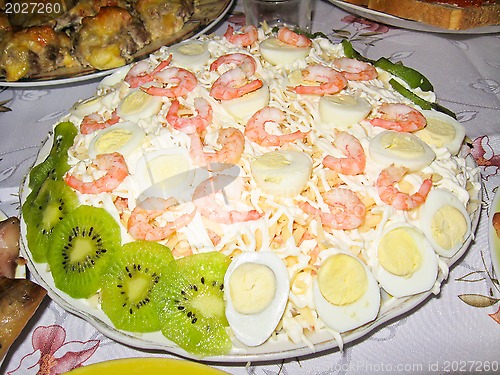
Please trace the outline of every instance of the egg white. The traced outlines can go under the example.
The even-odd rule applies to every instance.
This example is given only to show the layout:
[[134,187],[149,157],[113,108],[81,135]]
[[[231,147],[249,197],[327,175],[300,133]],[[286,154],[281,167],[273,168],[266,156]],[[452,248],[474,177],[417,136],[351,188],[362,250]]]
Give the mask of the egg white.
[[266,193],[276,196],[293,197],[303,191],[310,177],[312,169],[312,159],[306,154],[298,151],[288,150],[276,150],[264,154],[253,161],[251,165],[252,175],[260,188]]
[[[140,158],[137,163],[134,175],[134,179],[138,185],[138,189],[141,193],[138,200],[149,198],[165,198],[173,197],[180,201],[187,201],[191,199],[191,194],[192,182],[194,178],[194,171],[191,164],[187,150],[180,147],[172,147],[167,149],[159,150],[147,154]],[[161,170],[152,170],[151,165],[157,165],[161,165]]]
[[[435,159],[435,153],[428,145],[416,136],[410,133],[405,133],[389,130],[380,133],[370,140],[369,145],[369,154],[374,161],[384,167],[394,164],[407,168],[412,171],[418,171],[427,166]],[[399,147],[394,147],[395,143]]]
[[422,113],[425,117],[427,121],[427,126],[424,128],[414,133],[417,136],[426,142],[436,147],[446,147],[452,155],[457,155],[463,143],[466,134],[464,125],[463,125],[453,118],[441,112],[430,110],[421,110]]
[[126,95],[117,107],[117,116],[126,120],[137,122],[142,119],[148,118],[158,114],[162,106],[162,98],[158,96],[152,96],[139,89],[135,89]]
[[220,104],[225,110],[231,114],[234,118],[242,123],[246,124],[246,121],[255,113],[269,104],[270,93],[268,85],[265,82],[262,87],[257,90],[236,98],[227,100],[221,100]]
[[169,48],[168,51],[172,56],[172,65],[181,67],[195,71],[202,68],[210,58],[210,53],[205,42],[196,40],[189,40],[174,45]]
[[422,232],[417,228],[413,226],[405,224],[397,224],[393,225],[389,225],[383,233],[381,237],[375,244],[378,258],[378,250],[380,242],[385,235],[394,229],[401,228],[407,229],[408,233],[413,237],[418,247],[422,261],[419,268],[415,272],[408,276],[400,276],[393,274],[388,271],[379,263],[373,269],[375,277],[386,292],[396,298],[400,298],[428,291],[433,287],[437,279],[438,267],[438,258],[431,245]]
[[[257,252],[248,252],[242,253],[234,257],[226,272],[224,280],[224,298],[226,302],[226,317],[235,336],[240,342],[248,346],[257,346],[263,343],[271,336],[281,319],[289,296],[290,284],[288,272],[284,262],[274,253],[270,251],[261,251]],[[247,262],[265,265],[271,269],[275,276],[276,285],[275,294],[272,302],[263,310],[255,314],[243,314],[237,311],[233,304],[230,293],[230,278],[235,269],[241,265]]]
[[380,308],[380,290],[377,282],[374,276],[368,267],[359,259],[350,253],[338,250],[330,255],[339,254],[344,254],[350,256],[362,265],[367,277],[367,288],[364,294],[357,300],[349,304],[338,306],[330,303],[322,294],[316,279],[313,284],[313,297],[316,310],[320,318],[328,327],[337,332],[342,333],[354,329],[374,320],[377,316]]
[[[89,147],[89,157],[94,158],[100,153],[118,152],[126,157],[133,153],[143,144],[146,134],[139,126],[131,122],[125,121],[116,124],[102,130],[103,131],[96,132],[96,136],[91,140]],[[107,137],[108,136],[111,143],[107,145],[106,149],[104,150],[98,148],[98,143]],[[118,133],[126,134],[125,138],[118,137]],[[112,136],[114,132],[117,136]]]
[[[451,257],[455,255],[463,245],[472,232],[472,226],[470,217],[465,207],[459,199],[449,191],[441,189],[434,189],[428,195],[425,204],[420,209],[421,218],[418,225],[423,232],[434,249],[436,253],[444,257]],[[457,239],[455,244],[449,248],[442,247],[436,240],[433,234],[432,221],[435,214],[444,206],[450,206],[458,210],[464,218],[467,227],[463,238]],[[453,223],[449,222],[449,226],[453,226]]]
[[331,132],[331,127],[346,129],[364,119],[369,114],[372,109],[371,104],[366,100],[362,98],[350,95],[327,95],[320,98],[319,103],[319,111],[322,124],[323,127],[329,127]]
[[297,47],[281,42],[277,38],[271,37],[261,42],[259,46],[260,51],[264,59],[271,64],[276,65],[281,65],[291,63],[297,60],[301,60],[308,56],[311,48],[309,47]]

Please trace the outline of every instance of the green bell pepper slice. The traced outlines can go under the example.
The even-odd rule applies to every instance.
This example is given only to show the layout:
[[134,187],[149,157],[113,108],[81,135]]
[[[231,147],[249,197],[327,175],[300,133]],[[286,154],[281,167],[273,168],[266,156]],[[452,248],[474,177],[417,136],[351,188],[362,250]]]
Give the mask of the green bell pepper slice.
[[394,79],[391,79],[389,82],[394,89],[402,95],[423,109],[428,110],[433,109],[444,113],[456,119],[455,113],[448,109],[436,103],[430,102],[420,97],[405,87]]
[[401,64],[394,63],[383,57],[375,61],[374,65],[398,77],[404,81],[408,84],[410,88],[419,88],[425,91],[433,91],[433,87],[429,80],[423,75],[419,72],[414,69],[405,66]]

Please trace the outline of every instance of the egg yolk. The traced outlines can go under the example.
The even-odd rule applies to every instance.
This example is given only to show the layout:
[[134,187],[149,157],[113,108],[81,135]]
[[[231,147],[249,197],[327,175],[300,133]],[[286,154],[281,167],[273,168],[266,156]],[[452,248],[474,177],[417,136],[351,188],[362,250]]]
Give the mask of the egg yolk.
[[95,149],[97,154],[108,153],[113,152],[119,149],[125,145],[132,137],[132,132],[128,130],[122,129],[115,129],[117,130],[107,132],[101,135],[95,143]]
[[431,229],[434,240],[444,249],[450,249],[457,245],[462,243],[467,232],[467,222],[463,215],[457,208],[447,205],[440,208],[434,215],[431,222]]
[[150,98],[150,96],[142,91],[134,91],[126,97],[124,98],[122,104],[121,102],[121,107],[124,108],[137,108],[137,111],[139,111],[143,108],[148,105]]
[[240,265],[234,270],[229,279],[229,284],[231,300],[236,311],[242,314],[255,314],[261,312],[271,303],[274,298],[276,290],[276,279],[273,271],[266,265],[248,262]]
[[291,163],[286,156],[286,155],[278,151],[274,152],[269,152],[264,154],[258,158],[252,164],[257,165],[262,168],[275,169],[281,168],[285,166],[290,165]]
[[409,277],[420,267],[422,260],[418,244],[408,228],[398,228],[391,231],[384,236],[381,241],[378,248],[378,257],[380,265],[389,272],[395,275],[403,277]]
[[181,54],[189,56],[194,56],[203,54],[205,48],[202,44],[198,43],[188,43],[181,46],[177,49]]
[[361,263],[351,256],[344,254],[336,254],[329,257],[321,266],[319,270],[317,280],[320,291],[324,298],[332,304],[338,306],[348,305],[356,301],[366,292],[368,281],[365,270]]
[[418,155],[423,155],[425,152],[423,146],[419,144],[417,140],[405,136],[399,133],[390,132],[382,136],[381,143],[385,148],[389,150],[393,153],[399,156],[407,158],[408,156],[414,157],[418,157]]

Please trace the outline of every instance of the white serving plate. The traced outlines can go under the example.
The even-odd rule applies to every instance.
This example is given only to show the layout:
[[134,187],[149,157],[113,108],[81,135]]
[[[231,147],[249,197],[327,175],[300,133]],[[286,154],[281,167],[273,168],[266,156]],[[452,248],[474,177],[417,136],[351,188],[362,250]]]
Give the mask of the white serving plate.
[[[192,359],[199,359],[165,338],[160,332],[146,333],[133,333],[115,329],[112,323],[102,310],[98,308],[96,300],[74,299],[58,289],[48,268],[47,264],[34,262],[27,247],[26,237],[26,224],[21,219],[21,252],[28,262],[28,267],[32,275],[54,301],[68,311],[84,319],[102,333],[113,340],[136,348],[161,350]],[[257,347],[245,347],[235,348],[227,355],[204,357],[204,361],[227,363],[240,363],[279,360],[298,357],[339,347],[339,344],[330,333],[325,331],[307,336],[313,347],[309,347],[304,343],[297,345],[289,341],[269,341]],[[405,314],[423,303],[433,295],[431,291],[400,299],[390,298],[383,291],[381,308],[377,318],[370,323],[342,335],[343,343],[347,344],[366,336],[380,326]],[[465,242],[461,249],[451,258],[441,258],[450,267],[458,261],[466,252],[473,239],[479,220],[480,214],[479,203],[472,215],[472,234]],[[52,144],[52,136],[49,136],[39,152],[35,165],[43,161],[48,154]],[[25,201],[30,191],[28,184],[28,178],[26,178],[20,189],[21,204]],[[437,280],[441,285],[447,277],[440,269]],[[470,166],[476,166],[475,162],[470,156],[466,158]],[[480,189],[475,202],[480,202],[482,197]]]
[[495,194],[491,202],[489,210],[488,226],[489,244],[492,262],[496,274],[498,278],[500,274],[500,239],[497,235],[495,230],[492,224],[493,216],[496,212],[500,212],[500,190],[498,187]]

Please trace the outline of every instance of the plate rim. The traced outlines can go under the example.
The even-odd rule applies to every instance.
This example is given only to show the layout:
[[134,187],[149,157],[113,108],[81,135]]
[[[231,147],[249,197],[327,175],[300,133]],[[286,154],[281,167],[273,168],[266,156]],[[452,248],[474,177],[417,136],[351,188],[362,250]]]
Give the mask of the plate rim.
[[486,34],[492,34],[500,32],[500,25],[486,26],[480,26],[475,28],[462,30],[453,30],[445,29],[420,22],[406,19],[395,16],[372,9],[338,0],[328,0],[329,2],[346,11],[371,20],[392,26],[412,30],[430,33],[445,34],[467,35]]
[[[147,56],[143,56],[142,58],[135,60],[131,63],[115,68],[104,70],[94,70],[93,67],[91,73],[84,74],[71,77],[67,77],[44,80],[30,80],[29,78],[21,81],[5,81],[4,79],[0,79],[0,86],[15,88],[37,88],[55,86],[88,81],[110,75],[116,71],[143,59],[147,58]],[[193,39],[205,33],[219,23],[226,15],[231,8],[235,0],[221,0],[226,2],[225,6],[216,18],[211,19],[209,23],[203,25],[201,29],[197,28],[195,33],[187,38],[181,37],[181,39],[173,41],[162,46],[168,46],[186,40]],[[154,53],[156,51],[152,51],[150,54]]]
[[[186,351],[170,341],[159,332],[145,334],[122,331],[115,328],[101,309],[94,309],[86,302],[86,311],[80,310],[83,304],[82,300],[74,299],[55,287],[51,272],[45,271],[41,276],[39,268],[47,267],[47,263],[36,263],[32,260],[26,242],[26,225],[21,211],[21,235],[20,244],[21,252],[27,261],[27,266],[32,275],[47,291],[49,297],[67,311],[83,319],[104,335],[120,343],[139,349],[164,351],[184,358],[212,363],[245,363],[252,362],[256,363],[277,360],[281,360],[318,354],[328,350],[340,350],[339,343],[327,330],[314,334],[313,347],[308,346],[305,342],[300,343],[299,347],[289,341],[286,346],[282,341],[264,343],[253,353],[248,353],[248,347],[244,348],[247,352],[235,350],[234,341],[232,353],[225,355],[198,357]],[[395,299],[393,306],[384,306],[375,320],[342,335],[342,345],[344,346],[371,334],[385,324],[419,307],[427,300],[440,293],[447,279],[448,274],[444,274],[440,267],[436,282],[439,282],[439,290],[435,292],[432,290],[403,298]],[[477,204],[471,218],[471,233],[458,252],[449,258],[441,257],[438,258],[447,264],[449,271],[466,254],[472,243],[477,230],[481,214],[481,205]],[[53,132],[49,133],[41,147],[33,165],[40,163],[48,154],[51,147],[50,141],[53,137]],[[29,171],[21,183],[19,195],[21,206],[25,200],[30,190],[28,186],[29,176]],[[479,185],[476,196],[470,199],[481,203],[483,195],[483,183],[478,172],[476,181]],[[477,162],[469,155],[464,156],[468,167],[477,167]],[[276,344],[278,350],[270,352],[260,351]],[[64,121],[65,116],[58,121]],[[161,339],[161,343],[155,340]]]
[[496,212],[500,212],[500,186],[498,186],[489,208],[488,217],[488,238],[490,254],[492,262],[493,268],[498,277],[500,274],[500,239],[497,235],[492,223],[493,216]]

